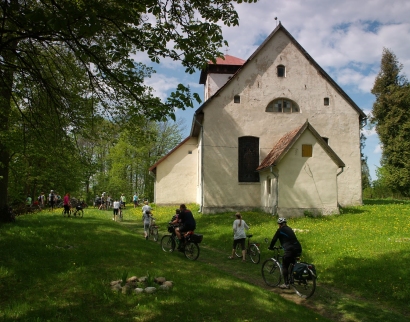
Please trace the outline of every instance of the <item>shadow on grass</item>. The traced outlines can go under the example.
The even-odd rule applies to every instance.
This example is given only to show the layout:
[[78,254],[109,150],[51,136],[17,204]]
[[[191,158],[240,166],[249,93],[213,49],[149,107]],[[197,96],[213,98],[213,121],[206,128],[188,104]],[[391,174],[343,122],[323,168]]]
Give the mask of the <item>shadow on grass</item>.
[[384,205],[401,204],[410,204],[410,200],[405,200],[387,199],[366,199],[362,202],[366,205]]
[[410,255],[406,252],[402,251],[400,252],[393,252],[374,257],[370,259],[362,259],[347,257],[340,259],[334,269],[330,268],[327,274],[327,280],[333,281],[334,286],[352,296],[356,301],[344,301],[343,297],[339,298],[337,303],[331,303],[339,308],[338,309],[345,312],[349,315],[354,317],[353,321],[409,321],[410,315],[410,311],[408,304],[410,301],[410,293],[408,287],[410,281],[408,275],[408,264],[410,261]]
[[[129,321],[133,320],[150,321],[166,320],[171,321],[230,321],[249,320],[268,321],[274,313],[278,319],[290,321],[310,320],[325,321],[320,315],[288,302],[273,294],[239,280],[228,273],[222,272],[216,267],[208,265],[206,261],[189,261],[180,252],[166,253],[161,250],[159,243],[145,240],[142,236],[142,228],[138,228],[138,221],[133,227],[111,221],[111,215],[89,213],[81,218],[64,218],[60,215],[45,213],[22,218],[15,224],[2,228],[0,255],[0,319],[6,321],[92,321]],[[110,281],[120,279],[125,272],[129,276],[142,277],[148,273],[154,276],[163,276],[174,282],[175,288],[169,292],[158,292],[154,294],[125,295],[112,292],[109,285]],[[202,251],[200,257],[213,256],[212,252]]]

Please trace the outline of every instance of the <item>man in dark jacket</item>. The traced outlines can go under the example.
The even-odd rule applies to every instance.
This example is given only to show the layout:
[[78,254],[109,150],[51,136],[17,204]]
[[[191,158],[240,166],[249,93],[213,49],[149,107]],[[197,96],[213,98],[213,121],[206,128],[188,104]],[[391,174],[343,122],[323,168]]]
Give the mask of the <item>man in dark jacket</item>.
[[283,289],[285,288],[289,288],[288,268],[291,263],[295,263],[296,257],[301,256],[302,251],[302,247],[297,238],[293,230],[288,226],[285,218],[279,218],[277,222],[279,227],[274,236],[270,244],[269,249],[273,249],[273,248],[278,239],[284,251],[282,262],[282,267],[284,280],[284,284],[278,286]]
[[[187,232],[192,230],[192,231],[196,229],[196,222],[191,211],[186,208],[185,204],[181,204],[180,207],[180,213],[178,217],[175,221],[175,222],[179,222],[180,226],[174,230],[176,234],[178,239],[181,241],[181,234],[183,234]],[[180,242],[179,249],[183,248],[183,242]]]

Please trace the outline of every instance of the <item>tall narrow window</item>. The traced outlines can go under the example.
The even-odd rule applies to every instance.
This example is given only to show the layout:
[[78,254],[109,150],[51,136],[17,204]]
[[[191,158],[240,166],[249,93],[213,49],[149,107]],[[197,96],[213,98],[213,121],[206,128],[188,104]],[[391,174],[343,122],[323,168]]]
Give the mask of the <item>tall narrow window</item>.
[[259,174],[256,170],[259,164],[259,138],[247,136],[238,138],[238,182],[259,182]]
[[285,77],[285,66],[282,65],[278,65],[277,68],[277,76],[280,77]]
[[269,176],[267,179],[267,192],[270,196],[271,192],[271,179]]
[[324,105],[327,106],[329,105],[329,99],[330,98],[326,97],[324,99]]

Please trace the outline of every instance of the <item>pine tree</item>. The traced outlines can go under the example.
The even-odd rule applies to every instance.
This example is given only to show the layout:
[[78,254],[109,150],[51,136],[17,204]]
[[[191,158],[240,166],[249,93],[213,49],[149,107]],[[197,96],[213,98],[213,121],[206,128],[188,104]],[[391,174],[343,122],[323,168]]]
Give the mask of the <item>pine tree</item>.
[[372,116],[370,120],[377,127],[375,127],[383,147],[381,165],[384,169],[385,182],[394,192],[398,192],[405,196],[410,196],[410,86],[405,76],[400,73],[403,67],[398,61],[394,53],[388,49],[384,48],[381,63],[381,68],[376,78],[371,92],[376,96],[376,100],[373,106]]

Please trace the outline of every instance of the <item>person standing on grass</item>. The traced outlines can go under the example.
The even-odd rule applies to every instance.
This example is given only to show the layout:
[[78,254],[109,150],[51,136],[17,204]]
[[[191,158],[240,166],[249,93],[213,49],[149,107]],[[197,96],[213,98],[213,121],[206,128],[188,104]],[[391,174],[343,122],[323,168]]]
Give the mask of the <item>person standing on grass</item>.
[[283,289],[289,289],[289,278],[288,274],[289,267],[291,263],[295,263],[297,257],[301,256],[302,251],[302,247],[297,238],[292,228],[288,227],[286,218],[278,218],[277,222],[279,226],[268,248],[271,251],[279,239],[281,246],[284,250],[284,254],[282,260],[282,266],[283,272],[284,284],[278,286]]
[[147,241],[148,240],[149,230],[151,224],[152,216],[151,210],[147,210],[143,213],[142,220],[143,218],[144,232],[144,237]]
[[120,203],[116,198],[113,204],[113,220],[116,221],[116,217],[118,214],[120,206]]
[[241,214],[239,212],[235,214],[236,219],[234,220],[233,225],[234,238],[232,252],[231,256],[227,257],[230,259],[234,259],[235,254],[235,250],[238,244],[242,245],[241,246],[242,252],[242,261],[246,261],[246,250],[245,248],[246,234],[245,230],[249,230],[249,226],[246,223],[242,218]]
[[53,211],[55,206],[56,198],[53,190],[50,190],[49,199],[50,210]]
[[144,207],[143,205],[142,210],[143,216],[144,214],[147,210],[150,211],[153,209],[149,206],[149,204],[147,200],[145,201],[144,202]]
[[63,199],[64,214],[67,214],[67,216],[71,216],[69,215],[70,207],[70,194],[68,193],[66,193]]
[[26,200],[26,204],[29,208],[30,207],[32,203],[32,199],[29,195]]
[[136,192],[135,193],[133,197],[133,201],[134,207],[135,209],[138,205],[138,196]]
[[41,192],[40,199],[40,204],[43,209],[45,205],[45,197],[44,192]]
[[124,195],[125,194],[121,194],[120,200],[121,202],[122,208],[124,208],[125,210],[126,198]]

